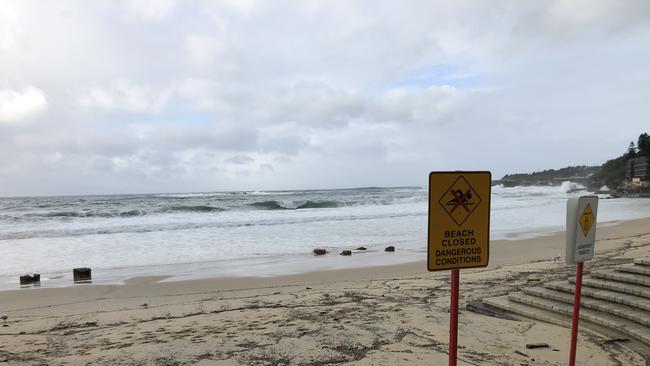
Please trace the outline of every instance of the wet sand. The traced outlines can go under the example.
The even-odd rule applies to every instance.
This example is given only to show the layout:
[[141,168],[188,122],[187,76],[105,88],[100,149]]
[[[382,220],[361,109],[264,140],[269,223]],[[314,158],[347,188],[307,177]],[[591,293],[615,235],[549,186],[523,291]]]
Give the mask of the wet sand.
[[[0,324],[0,365],[64,364],[69,365],[320,365],[331,364],[354,365],[445,365],[447,359],[449,288],[449,272],[428,273],[424,261],[397,265],[317,272],[266,278],[220,278],[160,283],[165,277],[144,277],[131,279],[124,285],[80,285],[64,288],[25,289],[0,292],[0,313],[8,316],[7,321]],[[533,321],[518,321],[494,318],[462,310],[460,316],[459,365],[565,365],[568,359],[569,329]],[[575,269],[551,258],[557,255],[564,257],[564,238],[562,232],[533,239],[492,242],[489,268],[461,271],[461,310],[468,301],[505,294],[527,284],[565,278]],[[650,255],[650,218],[598,227],[597,258],[584,266],[587,270]],[[647,365],[643,356],[616,343],[602,345],[603,337],[592,333],[582,333],[579,340],[578,365]],[[526,350],[525,342],[545,342],[551,345],[549,349]]]

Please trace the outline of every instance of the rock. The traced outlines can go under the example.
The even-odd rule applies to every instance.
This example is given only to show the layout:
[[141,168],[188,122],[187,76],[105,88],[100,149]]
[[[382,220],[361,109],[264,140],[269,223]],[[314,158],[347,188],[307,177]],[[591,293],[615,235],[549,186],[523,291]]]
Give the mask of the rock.
[[73,269],[73,279],[75,283],[91,282],[92,280],[91,269],[89,268],[77,268]]
[[518,354],[525,357],[530,357],[529,355],[522,352],[518,350],[515,350],[514,353]]
[[526,346],[527,350],[528,349],[545,348],[549,348],[549,345],[546,343],[530,343],[526,344]]
[[40,285],[40,274],[35,274],[31,275],[28,275],[20,276],[20,285],[22,286],[37,285],[35,286]]
[[363,251],[367,250],[367,248],[362,246],[357,248],[356,249],[356,250]]
[[385,248],[385,252],[395,252],[395,247],[393,246],[389,246]]
[[343,250],[340,254],[344,256],[350,256],[352,255],[352,251],[350,250]]
[[629,338],[609,338],[611,339],[607,339],[601,342],[601,344],[606,344],[620,342],[625,342],[629,341]]
[[20,285],[23,286],[31,285],[33,283],[33,279],[31,275],[23,275],[25,276],[20,276]]
[[313,250],[313,254],[316,255],[325,255],[327,252],[327,250],[322,248],[317,248]]

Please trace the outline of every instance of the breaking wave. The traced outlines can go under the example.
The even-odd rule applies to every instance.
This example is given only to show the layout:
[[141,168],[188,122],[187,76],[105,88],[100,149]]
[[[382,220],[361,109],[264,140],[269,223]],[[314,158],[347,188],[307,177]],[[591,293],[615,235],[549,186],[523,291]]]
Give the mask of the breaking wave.
[[278,201],[271,200],[269,201],[254,202],[249,205],[251,206],[258,209],[271,210],[281,210],[288,209],[278,202]]
[[561,185],[561,190],[566,193],[570,193],[578,191],[586,190],[587,188],[581,184],[569,181],[564,181]]
[[208,212],[218,212],[225,211],[225,209],[223,208],[204,205],[198,205],[194,206],[172,206],[162,211],[169,211],[192,212],[197,212],[201,213]]
[[334,201],[306,201],[305,203],[300,205],[295,208],[297,209],[318,208],[334,208],[339,207],[339,203],[338,203]]
[[333,201],[313,201],[307,200],[302,203],[296,202],[292,205],[273,200],[266,201],[254,202],[249,205],[255,208],[263,210],[283,210],[304,209],[327,208],[335,208],[340,206],[339,202]]

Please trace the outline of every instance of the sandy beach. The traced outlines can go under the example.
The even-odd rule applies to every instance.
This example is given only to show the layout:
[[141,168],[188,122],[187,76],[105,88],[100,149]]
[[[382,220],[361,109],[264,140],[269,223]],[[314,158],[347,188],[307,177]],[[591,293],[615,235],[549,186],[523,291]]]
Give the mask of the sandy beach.
[[[429,273],[423,261],[398,265],[318,272],[266,278],[220,278],[174,282],[160,282],[164,277],[133,278],[124,285],[79,285],[63,288],[24,289],[0,292],[0,313],[8,317],[0,329],[0,365],[286,365],[444,365],[447,361],[449,290],[449,272]],[[565,365],[568,359],[569,329],[540,322],[499,319],[463,310],[468,301],[505,294],[528,284],[566,278],[575,269],[552,257],[565,254],[563,232],[532,239],[492,242],[490,264],[487,268],[461,271],[461,303],[459,349],[460,365]],[[597,257],[585,266],[585,271],[650,255],[650,218],[603,225],[598,228]],[[578,365],[648,365],[644,355],[616,343],[603,344],[604,336],[584,331],[579,338]],[[547,342],[551,348],[528,351],[524,345],[530,342]]]

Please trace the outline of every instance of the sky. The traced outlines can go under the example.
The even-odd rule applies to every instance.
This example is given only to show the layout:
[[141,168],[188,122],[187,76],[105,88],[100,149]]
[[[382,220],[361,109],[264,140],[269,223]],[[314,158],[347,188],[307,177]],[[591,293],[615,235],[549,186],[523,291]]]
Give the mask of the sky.
[[125,1],[0,1],[0,196],[295,189],[419,185],[426,186],[430,170],[491,170],[495,179],[508,173],[527,172],[571,165],[596,165],[624,153],[629,142],[650,129],[650,1],[607,0],[491,1],[274,1],[197,1],[151,0]]

